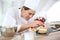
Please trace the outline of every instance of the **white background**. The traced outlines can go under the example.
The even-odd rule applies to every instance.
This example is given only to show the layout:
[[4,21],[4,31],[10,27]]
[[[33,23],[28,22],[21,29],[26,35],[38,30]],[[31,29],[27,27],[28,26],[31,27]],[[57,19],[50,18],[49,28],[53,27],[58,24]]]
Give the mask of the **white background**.
[[[41,1],[40,7],[41,6],[40,10],[41,8],[40,12],[41,10],[46,11],[47,17],[47,21],[49,22],[58,20],[56,21],[60,21],[60,14],[59,16],[60,12],[60,1],[58,0],[41,0]],[[1,25],[5,15],[8,8],[13,7],[18,8],[23,6],[25,0],[0,0],[0,25]]]

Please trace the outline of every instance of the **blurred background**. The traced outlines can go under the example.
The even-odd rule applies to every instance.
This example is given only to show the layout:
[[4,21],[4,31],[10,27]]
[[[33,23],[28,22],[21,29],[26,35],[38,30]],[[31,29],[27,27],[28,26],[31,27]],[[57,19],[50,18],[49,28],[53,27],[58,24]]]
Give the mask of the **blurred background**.
[[[43,11],[41,10],[45,11],[45,12],[47,16],[47,22],[56,21],[60,21],[60,14],[59,16],[60,12],[60,0],[41,0],[40,3],[40,11]],[[15,7],[13,8],[18,8],[23,6],[25,0],[0,0],[0,25],[2,25],[2,23],[6,14],[8,8]]]

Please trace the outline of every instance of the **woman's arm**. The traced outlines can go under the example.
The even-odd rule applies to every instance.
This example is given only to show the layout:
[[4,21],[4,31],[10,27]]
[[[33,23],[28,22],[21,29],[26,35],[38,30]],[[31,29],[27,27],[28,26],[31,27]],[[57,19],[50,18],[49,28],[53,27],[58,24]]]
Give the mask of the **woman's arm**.
[[33,27],[35,28],[39,26],[39,25],[43,25],[43,23],[39,21],[34,21],[34,22],[27,24],[22,25],[20,29],[17,31],[19,32],[23,31],[28,28]]
[[20,29],[17,31],[19,32],[23,31],[28,28],[29,28],[30,25],[28,24],[24,24],[26,25],[22,25]]

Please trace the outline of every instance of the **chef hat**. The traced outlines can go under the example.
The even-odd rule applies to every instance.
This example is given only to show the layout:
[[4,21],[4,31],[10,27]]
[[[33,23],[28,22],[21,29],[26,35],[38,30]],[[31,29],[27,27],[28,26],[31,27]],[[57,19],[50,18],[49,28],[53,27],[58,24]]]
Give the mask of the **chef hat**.
[[33,10],[38,11],[38,7],[40,0],[25,0],[24,6],[25,6]]

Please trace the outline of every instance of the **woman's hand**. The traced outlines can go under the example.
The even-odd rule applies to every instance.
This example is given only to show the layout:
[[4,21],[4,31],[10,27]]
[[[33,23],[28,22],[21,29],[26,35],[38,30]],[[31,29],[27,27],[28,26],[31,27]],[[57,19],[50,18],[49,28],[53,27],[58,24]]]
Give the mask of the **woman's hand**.
[[37,27],[44,24],[43,22],[39,21],[38,22],[37,20],[29,24],[30,26],[28,27]]

